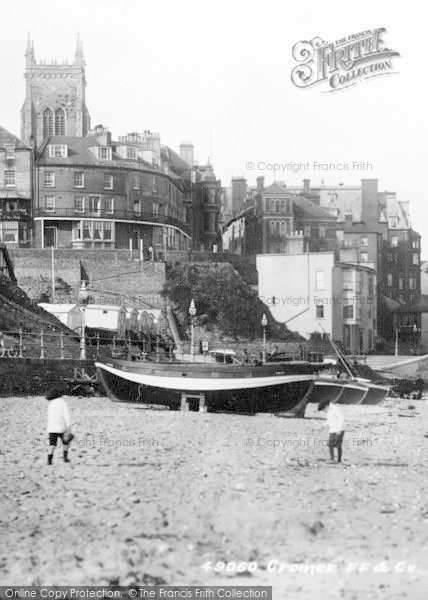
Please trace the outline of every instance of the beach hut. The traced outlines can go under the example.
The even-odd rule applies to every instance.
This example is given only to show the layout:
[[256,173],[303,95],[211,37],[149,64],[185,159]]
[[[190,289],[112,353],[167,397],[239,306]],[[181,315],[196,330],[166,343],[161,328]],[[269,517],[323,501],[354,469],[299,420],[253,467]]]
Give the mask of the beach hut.
[[54,304],[46,303],[40,303],[37,305],[54,316],[71,330],[76,331],[80,330],[82,323],[82,314],[80,309],[77,304],[69,303],[59,303],[61,304],[53,303]]
[[137,309],[130,307],[125,307],[126,315],[125,325],[125,329],[128,334],[138,334],[138,316]]
[[86,327],[98,332],[108,332],[119,337],[124,337],[126,325],[126,311],[124,307],[113,305],[106,305],[88,304],[85,310],[85,321]]

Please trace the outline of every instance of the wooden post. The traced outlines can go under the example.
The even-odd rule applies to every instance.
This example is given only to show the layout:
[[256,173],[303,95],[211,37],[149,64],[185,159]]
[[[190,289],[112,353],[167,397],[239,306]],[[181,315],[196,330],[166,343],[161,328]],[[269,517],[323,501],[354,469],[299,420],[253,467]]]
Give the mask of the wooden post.
[[23,332],[21,327],[19,330],[19,358],[23,358]]
[[40,335],[40,359],[44,359],[44,334],[43,330],[41,330]]
[[183,392],[181,395],[181,404],[180,408],[182,412],[187,412],[189,409],[189,407],[186,394]]
[[60,356],[61,360],[64,360],[64,335],[62,331],[60,333]]
[[199,411],[200,413],[204,413],[207,412],[207,409],[205,401],[205,394],[201,393],[200,395],[199,406]]

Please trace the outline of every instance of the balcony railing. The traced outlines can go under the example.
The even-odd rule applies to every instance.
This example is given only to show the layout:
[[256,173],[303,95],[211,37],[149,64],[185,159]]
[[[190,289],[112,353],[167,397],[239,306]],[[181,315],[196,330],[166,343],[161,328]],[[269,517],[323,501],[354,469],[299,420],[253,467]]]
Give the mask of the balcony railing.
[[118,210],[110,211],[103,209],[96,211],[90,211],[86,209],[83,211],[78,211],[74,209],[66,208],[57,208],[53,210],[39,209],[35,209],[33,213],[34,218],[41,218],[39,217],[54,219],[69,218],[73,218],[77,220],[82,219],[108,219],[114,221],[129,221],[158,223],[167,226],[175,226],[190,236],[190,227],[175,217],[163,215],[155,215],[151,213]]
[[15,220],[22,221],[29,220],[30,216],[27,210],[25,209],[18,209],[10,211],[0,209],[0,220]]

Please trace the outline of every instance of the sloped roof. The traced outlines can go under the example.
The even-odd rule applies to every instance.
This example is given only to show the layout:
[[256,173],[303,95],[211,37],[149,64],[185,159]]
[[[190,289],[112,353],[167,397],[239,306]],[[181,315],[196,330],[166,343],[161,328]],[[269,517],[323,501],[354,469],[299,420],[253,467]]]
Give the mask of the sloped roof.
[[262,196],[263,195],[280,195],[282,196],[287,195],[287,196],[291,195],[284,187],[280,185],[276,182],[275,182],[263,190]]
[[22,142],[19,138],[4,128],[0,126],[0,147],[2,147],[6,144],[11,144],[15,146],[15,148],[20,148],[29,149],[29,147]]
[[[50,136],[44,140],[38,149],[38,155],[45,163],[49,163],[84,164],[104,164],[107,160],[101,160],[95,157],[89,150],[89,148],[103,146],[95,137],[89,137],[83,138],[75,136]],[[64,158],[53,157],[49,157],[47,147],[52,144],[63,145],[67,145],[68,149],[68,156]],[[125,160],[112,150],[112,159],[117,161],[130,162]]]
[[309,217],[318,218],[328,218],[329,220],[336,221],[336,218],[331,214],[329,210],[323,207],[319,206],[304,196],[301,195],[297,196],[293,196],[293,203],[295,210],[297,216]]

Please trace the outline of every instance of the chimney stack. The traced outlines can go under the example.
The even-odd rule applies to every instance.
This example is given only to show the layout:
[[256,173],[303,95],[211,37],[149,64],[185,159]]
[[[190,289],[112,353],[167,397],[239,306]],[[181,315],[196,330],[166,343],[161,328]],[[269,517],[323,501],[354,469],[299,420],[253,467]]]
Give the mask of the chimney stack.
[[310,194],[310,179],[303,179],[303,194]]
[[192,142],[188,141],[183,141],[180,145],[180,157],[192,167],[194,166],[194,147]]
[[362,189],[362,194],[361,198],[362,204],[362,216],[361,214],[362,221],[371,226],[377,226],[379,222],[379,211],[378,188],[378,179],[361,179]]
[[263,192],[264,188],[264,176],[260,176],[256,178],[257,189],[257,193],[260,194]]

